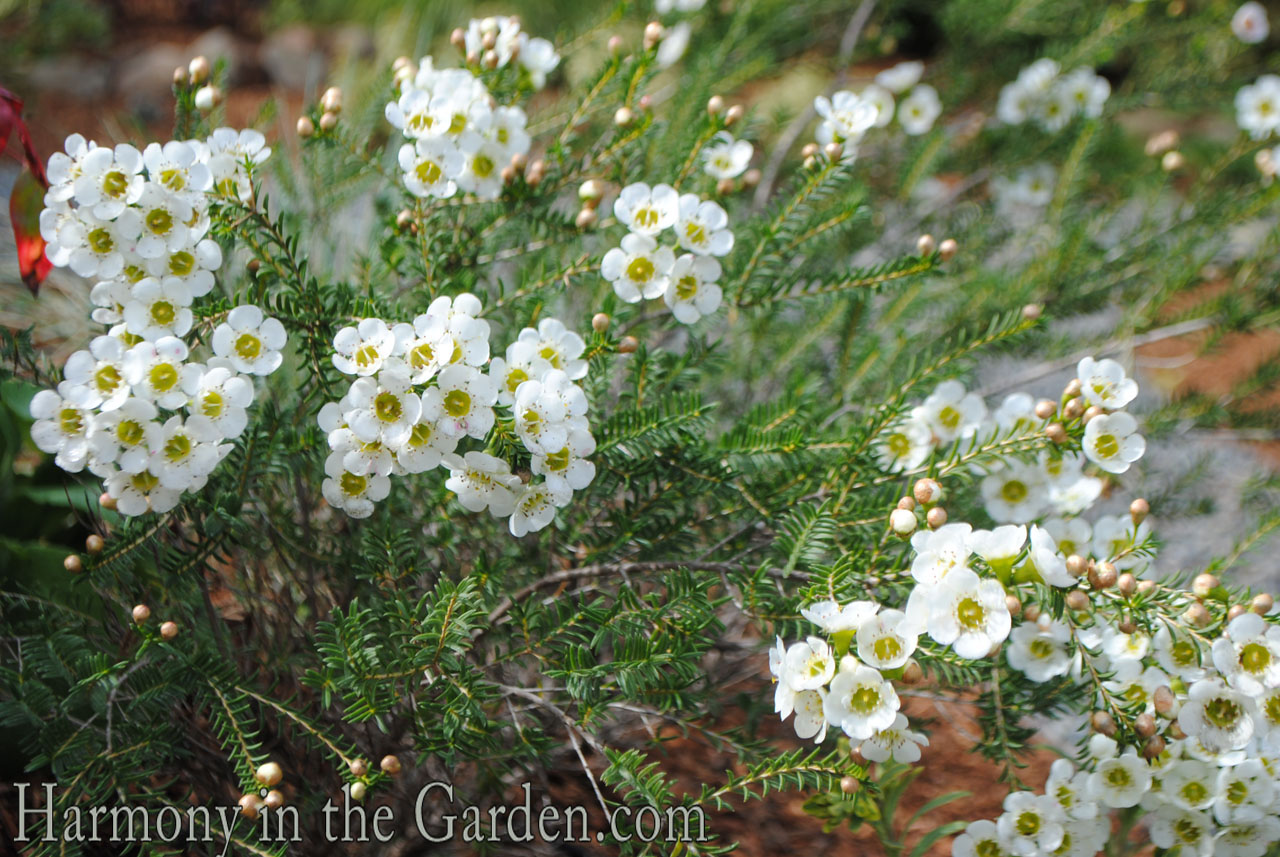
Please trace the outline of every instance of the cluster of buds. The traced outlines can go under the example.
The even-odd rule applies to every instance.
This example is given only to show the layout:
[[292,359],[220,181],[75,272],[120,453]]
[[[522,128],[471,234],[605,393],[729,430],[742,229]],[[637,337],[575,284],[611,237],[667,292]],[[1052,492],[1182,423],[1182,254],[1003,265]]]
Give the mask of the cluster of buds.
[[203,112],[208,112],[221,103],[223,99],[223,92],[210,80],[211,68],[209,60],[201,55],[192,59],[186,67],[180,66],[174,69],[173,80],[175,88],[196,87],[193,100],[196,108]]
[[945,508],[940,504],[943,497],[943,490],[939,482],[932,478],[926,477],[918,480],[913,487],[912,495],[901,497],[894,510],[890,513],[889,524],[894,533],[903,538],[908,538],[916,532],[918,526],[917,509],[923,510],[926,525],[932,530],[936,530],[946,524],[948,516]]
[[[139,604],[132,607],[131,616],[136,625],[142,625],[149,621],[152,614],[148,604]],[[176,622],[170,620],[162,623],[159,629],[162,638],[166,641],[170,641],[176,638],[179,632],[179,627]]]

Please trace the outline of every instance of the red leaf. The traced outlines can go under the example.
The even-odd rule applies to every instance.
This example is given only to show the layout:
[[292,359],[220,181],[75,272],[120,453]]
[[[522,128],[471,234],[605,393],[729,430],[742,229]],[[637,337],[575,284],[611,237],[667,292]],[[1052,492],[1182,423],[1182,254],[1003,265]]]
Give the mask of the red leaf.
[[45,253],[46,244],[40,232],[39,219],[44,206],[45,184],[28,169],[24,169],[16,179],[11,192],[9,209],[17,247],[20,271],[23,280],[34,296],[52,267]]

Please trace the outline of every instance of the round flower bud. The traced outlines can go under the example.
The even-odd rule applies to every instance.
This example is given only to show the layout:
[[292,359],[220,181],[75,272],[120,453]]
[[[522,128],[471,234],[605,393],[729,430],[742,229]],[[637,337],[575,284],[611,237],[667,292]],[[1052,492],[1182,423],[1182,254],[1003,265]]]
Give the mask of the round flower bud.
[[187,68],[178,65],[173,72],[173,84],[176,86],[185,86],[188,81],[188,72]]
[[1011,615],[1016,616],[1022,612],[1022,603],[1016,596],[1009,594],[1011,595],[1006,595],[1006,607]]
[[1136,632],[1137,628],[1136,624],[1132,621],[1127,619],[1116,624],[1117,630],[1124,634],[1132,635]]
[[617,127],[624,127],[630,125],[634,119],[634,113],[630,108],[623,106],[616,110],[614,116],[614,122]]
[[816,156],[820,150],[818,144],[810,142],[804,145],[801,150],[801,154],[802,158],[808,159]]
[[716,186],[716,193],[721,196],[725,196],[734,192],[735,188],[735,183],[733,179],[727,178],[722,178],[717,181]]
[[936,502],[941,499],[942,493],[942,489],[940,485],[936,480],[927,477],[917,480],[913,487],[912,493],[916,501],[923,505],[929,505]]
[[1183,615],[1184,620],[1197,627],[1202,627],[1208,624],[1211,618],[1209,611],[1205,608],[1203,604],[1195,603],[1188,608]]
[[388,755],[383,757],[380,763],[380,769],[384,772],[392,776],[398,775],[402,769],[401,763],[396,755]]
[[151,614],[150,608],[145,604],[139,604],[133,607],[131,614],[133,621],[138,624],[142,624],[148,620]]
[[634,336],[624,336],[618,346],[618,352],[625,354],[635,353],[639,347],[639,342]]
[[1153,760],[1162,754],[1166,748],[1166,743],[1163,738],[1157,735],[1153,735],[1143,744],[1142,755],[1148,760]]
[[835,142],[827,143],[823,148],[823,152],[829,161],[836,162],[843,156],[843,146]]
[[392,64],[392,71],[398,71],[406,67],[410,67],[413,63],[412,59],[407,56],[401,55],[394,60]]
[[297,121],[296,126],[296,130],[299,137],[305,139],[314,135],[316,129],[312,120],[306,116],[300,116]]
[[1082,422],[1087,425],[1094,418],[1103,414],[1103,410],[1096,406],[1090,406],[1082,413]]
[[1244,605],[1239,604],[1235,604],[1230,607],[1227,612],[1227,618],[1228,622],[1249,611],[1247,609]]
[[1202,573],[1193,578],[1192,591],[1197,597],[1204,598],[1209,596],[1212,590],[1216,588],[1220,585],[1220,581],[1214,575],[1207,573]]
[[1179,723],[1175,721],[1169,725],[1169,733],[1175,740],[1181,740],[1187,737],[1185,732],[1181,727]]
[[109,493],[103,492],[99,498],[99,505],[104,509],[111,510],[115,510],[117,506],[116,498],[112,497]]
[[913,512],[917,505],[915,499],[909,496],[903,496],[897,503],[896,508]]
[[259,766],[255,773],[255,779],[261,784],[268,787],[274,786],[280,783],[283,777],[283,773],[280,765],[275,762],[268,762]]
[[543,160],[537,159],[529,163],[525,177],[526,183],[532,187],[536,187],[541,183],[545,176],[545,164]]
[[397,213],[395,224],[397,228],[401,230],[407,229],[412,223],[412,214],[408,209],[404,209]]
[[610,324],[610,317],[605,313],[601,312],[595,314],[592,318],[591,323],[592,329],[598,333],[604,333],[608,328]]
[[840,785],[841,791],[846,794],[851,794],[857,791],[859,784],[857,779],[851,776],[846,776],[841,778]]
[[643,45],[646,50],[652,49],[661,41],[665,34],[664,27],[657,21],[650,21],[645,27],[643,34]]
[[492,50],[496,45],[496,32],[492,30],[487,30],[482,37],[481,44],[483,49],[488,50]]
[[732,126],[742,119],[744,115],[744,108],[740,105],[733,105],[726,110],[725,119],[726,126]]
[[355,782],[350,787],[350,795],[353,800],[358,801],[362,801],[366,795],[367,788],[364,782]]
[[1110,737],[1115,735],[1117,730],[1115,722],[1113,718],[1109,713],[1102,711],[1094,711],[1090,718],[1090,726],[1096,732]]
[[1023,608],[1023,614],[1026,621],[1031,622],[1037,621],[1042,611],[1038,604],[1032,603]]
[[575,225],[580,229],[589,229],[594,227],[599,219],[596,210],[590,207],[583,207],[577,214],[575,218]]
[[937,247],[936,241],[932,235],[926,233],[919,236],[916,243],[916,247],[918,255],[923,256],[930,256],[936,251]]
[[251,258],[246,263],[246,270],[252,275],[256,275],[259,271],[261,267],[261,261],[257,258]]
[[176,622],[170,621],[165,621],[160,627],[160,632],[163,639],[170,640],[175,639],[179,632],[179,628]]
[[1138,593],[1145,595],[1155,590],[1157,585],[1155,581],[1144,579],[1143,580],[1139,580],[1137,588]]
[[1150,507],[1148,502],[1142,498],[1137,498],[1131,502],[1129,509],[1131,519],[1136,527],[1140,525],[1146,519],[1150,512]]
[[942,241],[939,245],[938,250],[940,257],[943,262],[948,262],[955,256],[958,251],[958,243],[953,239],[949,238]]
[[368,771],[367,763],[362,759],[353,759],[348,763],[348,767],[353,776],[358,777],[362,777],[366,775]]
[[1253,598],[1250,605],[1252,611],[1260,615],[1265,615],[1270,612],[1274,604],[1272,596],[1266,593],[1261,593]]
[[1136,577],[1128,572],[1119,575],[1117,579],[1117,587],[1121,594],[1126,597],[1130,597],[1136,592],[1138,584]]
[[607,48],[610,53],[615,55],[619,53],[622,47],[623,41],[620,36],[614,35],[607,40]]
[[211,71],[211,67],[207,58],[201,55],[192,59],[189,64],[188,69],[190,79],[193,84],[200,84],[207,80]]
[[1056,404],[1051,400],[1047,399],[1043,399],[1036,403],[1034,412],[1038,419],[1047,420],[1053,417],[1057,410]]
[[501,181],[505,184],[511,184],[515,179],[518,171],[512,166],[508,164],[500,172]]
[[221,91],[216,87],[210,85],[206,85],[197,90],[194,97],[194,103],[196,108],[202,112],[206,112],[211,110],[221,102],[222,98]]
[[896,508],[891,513],[889,517],[889,523],[892,530],[897,534],[901,536],[908,536],[915,532],[917,525],[917,519],[913,512],[902,508]]
[[723,112],[725,108],[725,102],[722,96],[717,94],[712,96],[708,101],[706,107],[707,111],[710,116],[715,116]]
[[1022,315],[1024,319],[1031,321],[1036,321],[1041,317],[1042,311],[1041,305],[1032,303],[1025,305],[1022,309]]
[[261,810],[264,805],[264,801],[255,793],[249,793],[243,795],[238,801],[238,806],[243,817],[253,820],[258,818]]
[[1145,154],[1150,157],[1161,155],[1178,145],[1180,138],[1178,132],[1172,129],[1166,129],[1155,134],[1148,138],[1144,148]]
[[1155,689],[1152,696],[1153,706],[1157,713],[1167,717],[1172,716],[1177,708],[1177,701],[1175,696],[1171,689],[1167,686],[1161,685]]
[[640,109],[647,112],[651,110],[652,104],[652,99],[647,93],[639,98],[637,104]]
[[596,179],[588,179],[579,187],[578,194],[580,200],[584,202],[591,201],[599,201],[602,197],[604,193],[604,186],[602,182]]
[[1088,569],[1088,563],[1081,555],[1073,554],[1066,558],[1065,564],[1067,571],[1075,577],[1079,577],[1085,574]]
[[1117,578],[1117,570],[1112,563],[1104,561],[1096,564],[1088,573],[1088,580],[1093,589],[1104,590],[1116,584]]
[[1045,434],[1048,439],[1055,444],[1060,445],[1067,442],[1068,436],[1065,427],[1060,423],[1054,423],[1048,424],[1045,428]]
[[922,668],[916,660],[912,659],[907,662],[904,668],[901,680],[906,684],[911,685],[920,683],[924,678],[924,673]]
[[1161,161],[1161,168],[1167,172],[1173,172],[1178,170],[1185,166],[1185,158],[1178,150],[1171,150],[1163,155]]
[[1089,604],[1088,596],[1082,590],[1076,589],[1067,593],[1065,600],[1067,607],[1073,610],[1078,611],[1086,610]]
[[275,789],[271,789],[262,801],[266,807],[272,809],[278,809],[283,806],[285,801],[283,793]]
[[758,185],[762,178],[762,173],[759,169],[753,168],[748,170],[743,174],[742,179],[744,187],[749,188],[753,188]]
[[466,32],[461,28],[455,28],[450,35],[450,43],[456,47],[460,51],[465,50],[466,38]]
[[104,548],[105,544],[103,539],[100,535],[92,534],[86,538],[86,552],[92,555],[100,554]]
[[936,506],[928,510],[926,517],[926,521],[929,527],[935,530],[945,525],[948,517],[946,510],[940,506]]
[[482,55],[482,63],[484,67],[491,70],[497,68],[499,63],[499,58],[497,54],[494,50],[490,49],[484,51]]
[[341,89],[337,87],[330,87],[321,95],[320,104],[324,112],[340,113],[343,106],[343,94]]
[[322,114],[319,125],[320,129],[324,131],[331,131],[336,127],[338,120],[337,114],[330,112],[326,112]]
[[1074,420],[1080,418],[1084,412],[1084,407],[1083,398],[1076,396],[1067,400],[1063,407],[1063,415],[1065,419]]
[[69,554],[64,559],[63,565],[65,570],[73,574],[80,573],[83,569],[83,564],[81,558],[75,554]]
[[1078,378],[1074,378],[1064,387],[1063,397],[1067,399],[1081,395],[1082,390],[1082,383]]

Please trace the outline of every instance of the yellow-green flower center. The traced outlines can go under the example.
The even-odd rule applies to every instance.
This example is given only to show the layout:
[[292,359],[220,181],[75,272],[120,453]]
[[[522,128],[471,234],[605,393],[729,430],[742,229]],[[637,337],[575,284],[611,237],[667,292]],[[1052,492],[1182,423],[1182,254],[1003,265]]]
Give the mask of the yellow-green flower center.
[[659,221],[659,214],[656,208],[649,206],[645,206],[637,209],[634,213],[634,222],[639,226],[645,228],[655,228]]
[[896,637],[890,636],[885,636],[876,639],[872,646],[872,650],[877,659],[884,661],[889,661],[900,657],[902,650],[902,644]]
[[528,374],[523,368],[513,367],[509,369],[506,380],[506,386],[508,391],[514,394],[520,384],[528,379]]
[[471,411],[471,397],[465,390],[455,389],[445,394],[443,398],[443,407],[448,415],[455,418],[466,416]]
[[179,378],[178,370],[170,363],[160,363],[151,368],[148,374],[148,379],[153,390],[163,393],[172,389],[176,384]]
[[239,335],[235,341],[234,350],[241,359],[248,361],[256,360],[261,354],[263,347],[263,343],[259,337],[251,333],[246,332]]
[[152,304],[150,314],[153,323],[163,326],[171,325],[174,321],[177,314],[177,310],[171,302],[162,300]]
[[167,234],[172,228],[174,223],[174,219],[171,213],[167,210],[163,208],[156,208],[149,212],[145,219],[146,226],[153,234],[160,235]]
[[105,174],[103,178],[102,189],[104,194],[114,199],[122,196],[127,192],[129,184],[128,178],[122,171],[114,170]]
[[200,412],[205,416],[211,419],[215,419],[221,415],[224,409],[225,404],[225,400],[222,394],[216,390],[209,390],[204,393],[200,400]]
[[1116,438],[1113,434],[1100,434],[1094,440],[1094,447],[1096,452],[1103,458],[1111,458],[1116,456],[1120,450],[1120,445]]
[[123,419],[117,424],[116,433],[117,439],[122,445],[132,447],[141,443],[145,435],[145,431],[142,424],[135,419]]
[[122,381],[120,373],[116,365],[106,364],[99,367],[94,374],[94,385],[101,395],[108,395],[112,393],[118,388]]
[[186,186],[186,177],[183,171],[175,167],[171,167],[160,172],[160,180],[163,185],[170,190],[175,192],[183,190]]
[[1005,482],[1001,489],[1001,496],[1008,503],[1015,504],[1023,501],[1028,496],[1028,490],[1026,486],[1022,481],[1016,480],[1010,480]]
[[493,160],[488,156],[484,154],[477,154],[473,159],[471,166],[472,171],[478,178],[485,179],[493,173],[495,165]]
[[685,228],[685,235],[689,242],[697,246],[705,244],[707,240],[707,234],[705,228],[699,223],[695,221],[690,221]]
[[429,160],[425,160],[418,164],[415,169],[416,176],[421,183],[428,186],[434,185],[441,180],[443,174],[442,170],[436,162]]
[[1031,655],[1037,659],[1042,660],[1046,659],[1052,656],[1056,649],[1049,641],[1039,638],[1032,641],[1028,647]]
[[957,619],[962,628],[971,631],[980,629],[984,626],[986,610],[975,598],[967,597],[959,602],[956,609]]
[[340,479],[340,486],[342,491],[346,496],[357,497],[363,494],[367,487],[368,481],[365,476],[344,472]]
[[89,232],[87,237],[87,241],[90,247],[95,253],[103,255],[107,254],[113,251],[115,247],[115,242],[109,230],[104,227],[99,227]]
[[167,440],[164,446],[164,455],[171,462],[177,463],[188,457],[192,450],[193,445],[189,437],[184,434],[179,433],[174,435]]
[[961,421],[962,415],[959,410],[949,405],[941,408],[938,414],[939,422],[945,427],[950,430],[956,429]]
[[676,291],[677,297],[681,300],[687,301],[693,299],[697,293],[698,289],[698,280],[692,275],[687,275],[676,281]]
[[1235,702],[1225,698],[1219,697],[1211,700],[1204,706],[1204,715],[1215,727],[1227,729],[1235,726],[1239,721],[1243,713],[1241,707]]
[[374,402],[374,412],[379,419],[384,422],[394,422],[400,419],[403,414],[403,405],[399,397],[387,390],[376,395]]
[[184,277],[189,275],[195,268],[195,258],[191,253],[184,251],[179,251],[174,253],[170,256],[168,268],[171,274],[178,277]]
[[646,282],[651,279],[655,271],[655,267],[652,261],[646,257],[641,256],[634,259],[627,265],[626,272],[628,278],[635,282]]
[[1240,658],[1241,664],[1245,671],[1256,674],[1264,671],[1270,666],[1272,657],[1270,651],[1262,644],[1254,642],[1248,644],[1243,647]]
[[66,435],[78,435],[83,431],[84,425],[83,418],[79,410],[67,407],[62,409],[59,414],[59,423],[60,431]]
[[851,692],[849,706],[852,710],[864,715],[871,713],[879,706],[881,698],[879,689],[872,686],[863,685]]
[[133,488],[144,495],[149,493],[159,485],[159,479],[148,471],[144,471],[134,475],[130,479],[130,483]]

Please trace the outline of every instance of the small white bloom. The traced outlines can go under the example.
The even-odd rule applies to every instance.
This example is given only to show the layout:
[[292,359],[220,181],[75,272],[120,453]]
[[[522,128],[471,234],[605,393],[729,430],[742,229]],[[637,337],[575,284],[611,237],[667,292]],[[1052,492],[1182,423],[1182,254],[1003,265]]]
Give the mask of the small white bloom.
[[911,545],[916,554],[911,566],[912,577],[918,582],[929,586],[943,581],[951,574],[961,570],[968,570],[967,561],[971,551],[969,541],[972,531],[970,525],[963,523],[951,523],[930,531],[921,531],[912,536]]
[[1064,518],[1057,517],[1045,519],[1040,525],[1056,544],[1058,552],[1065,556],[1078,555],[1087,556],[1092,542],[1092,529],[1088,522],[1081,518]]
[[30,403],[30,413],[34,420],[31,430],[32,440],[42,452],[55,455],[55,465],[68,472],[79,472],[84,469],[90,453],[89,435],[93,417],[89,408],[79,406],[72,400],[75,386],[64,380],[57,390],[42,390],[34,395]]
[[209,190],[212,185],[212,176],[208,165],[197,160],[197,149],[188,142],[170,140],[162,145],[154,142],[149,144],[142,153],[142,160],[145,165],[149,178],[172,194],[199,194]]
[[981,489],[985,506],[992,519],[1001,523],[1025,524],[1039,517],[1047,502],[1047,491],[1042,469],[1018,460],[1014,460],[995,468],[982,480]]
[[941,382],[922,404],[922,416],[940,443],[949,443],[958,439],[971,437],[978,429],[986,415],[986,408],[981,398],[974,393],[967,392],[961,382],[954,380]]
[[1269,24],[1266,9],[1257,0],[1249,0],[1239,7],[1234,14],[1231,21],[1231,29],[1234,35],[1241,41],[1247,44],[1258,44],[1265,40],[1269,34]]
[[391,356],[396,346],[396,337],[383,320],[375,318],[365,318],[354,327],[344,327],[335,335],[333,365],[346,375],[371,376],[380,370],[387,358]]
[[1280,687],[1280,627],[1268,623],[1260,616],[1251,612],[1246,612],[1232,620],[1226,627],[1224,635],[1214,641],[1211,652],[1214,665],[1231,686],[1247,694],[1257,696],[1270,689]]
[[1215,771],[1217,779],[1212,809],[1216,820],[1223,825],[1254,821],[1268,814],[1276,796],[1275,782],[1259,759],[1248,759],[1236,766]]
[[458,190],[458,179],[467,167],[467,158],[457,147],[446,139],[437,137],[420,137],[413,143],[407,143],[399,149],[398,161],[406,188],[415,196],[445,198],[452,197]]
[[856,144],[868,130],[875,125],[879,112],[876,105],[850,91],[842,90],[830,97],[818,96],[814,101],[814,109],[823,120],[819,125],[816,136],[817,141],[823,145],[833,142],[844,144]]
[[931,429],[924,420],[922,408],[916,408],[909,417],[889,429],[876,444],[876,452],[878,464],[882,469],[892,472],[898,472],[915,469],[928,459],[934,448]]
[[133,389],[134,394],[153,402],[161,408],[176,409],[188,404],[188,396],[183,387],[184,381],[201,372],[201,366],[184,364],[190,352],[182,340],[167,335],[153,342],[140,342],[125,354],[123,362],[124,378]]
[[859,752],[868,761],[882,763],[890,759],[901,764],[909,764],[919,761],[921,754],[920,745],[928,746],[928,740],[925,736],[908,730],[908,719],[899,712],[892,725],[874,734],[860,745]]
[[[585,350],[585,343],[581,336],[570,330],[558,319],[548,317],[540,320],[537,329],[525,328],[518,334],[517,343],[530,347],[533,357],[542,361],[551,369],[562,370],[570,380],[579,380],[587,375],[588,365],[582,355]],[[507,350],[507,361],[512,363],[512,352],[514,345]],[[540,374],[545,373],[546,367],[538,370]]]
[[228,359],[237,371],[246,374],[265,376],[275,371],[283,362],[281,351],[287,341],[285,329],[279,320],[265,316],[261,309],[252,305],[240,305],[229,311],[226,320],[214,330],[212,341],[213,350],[217,356]]
[[833,679],[824,702],[824,710],[827,722],[842,729],[851,739],[864,740],[884,729],[891,727],[896,719],[899,706],[899,699],[891,683],[885,680],[878,670],[861,664],[852,656],[845,656],[840,663],[839,670]]
[[1121,755],[1101,759],[1087,781],[1092,798],[1110,808],[1123,808],[1135,806],[1151,788],[1152,776],[1146,762],[1136,754],[1136,750],[1129,748]]
[[538,37],[532,37],[523,42],[519,55],[519,63],[529,72],[531,83],[535,89],[540,90],[545,86],[547,75],[556,68],[560,61],[560,57],[551,42],[546,39]]
[[662,298],[678,322],[686,324],[693,324],[703,317],[712,314],[719,308],[722,298],[722,291],[717,282],[722,272],[719,262],[712,257],[683,254],[674,261],[668,284]]
[[210,293],[215,283],[214,273],[221,265],[223,260],[220,246],[213,239],[205,238],[198,241],[192,246],[185,246],[171,252],[146,261],[146,272],[152,276],[180,282],[187,287],[193,297],[200,297]]
[[909,135],[915,136],[927,133],[943,110],[936,89],[926,84],[922,84],[914,88],[909,95],[898,104],[897,118],[904,131]]
[[1117,410],[1123,408],[1136,398],[1138,391],[1137,382],[1127,376],[1123,368],[1117,361],[1110,359],[1096,361],[1089,356],[1081,360],[1077,367],[1077,377],[1081,383],[1081,392],[1087,404],[1109,410]]
[[216,366],[210,365],[201,374],[187,373],[183,379],[183,388],[189,399],[188,412],[193,415],[198,415],[208,420],[221,437],[231,439],[238,437],[243,431],[247,423],[247,409],[254,399],[254,388],[251,380],[238,374],[229,366]]
[[618,221],[626,226],[633,234],[651,237],[674,225],[680,212],[678,193],[670,185],[662,184],[651,187],[644,183],[634,183],[624,188],[614,203],[614,214]]
[[471,451],[462,456],[451,454],[444,456],[442,464],[452,473],[446,482],[446,487],[457,495],[460,504],[469,511],[476,512],[487,510],[495,517],[506,517],[514,511],[517,499],[517,492],[521,487],[520,478],[512,473],[509,465],[505,460],[476,451]]
[[153,341],[165,336],[183,336],[192,328],[193,316],[190,306],[193,297],[189,289],[177,278],[167,277],[161,280],[149,276],[131,287],[129,300],[123,305],[122,320],[130,334]]
[[552,454],[534,454],[531,461],[531,469],[534,474],[544,476],[547,482],[553,484],[559,483],[572,490],[580,490],[588,486],[594,478],[596,470],[594,464],[586,458],[595,451],[595,440],[586,430],[574,429],[569,432],[568,440],[564,448]]
[[136,148],[126,143],[113,147],[96,147],[85,152],[78,165],[79,173],[72,183],[75,201],[80,206],[91,211],[94,217],[103,220],[113,220],[141,198],[146,184],[141,174],[143,158]]
[[1086,425],[1083,446],[1084,453],[1089,460],[1108,472],[1118,474],[1126,472],[1132,463],[1140,459],[1146,451],[1146,440],[1137,433],[1137,422],[1129,413],[1121,412],[1096,416]]
[[1045,584],[1062,588],[1069,588],[1075,586],[1076,580],[1068,571],[1060,549],[1048,531],[1033,523],[1030,533],[1030,548],[1028,560]]
[[1011,566],[1019,555],[1026,543],[1027,529],[1022,525],[1003,525],[991,530],[974,530],[966,535],[965,540],[967,549],[982,558],[992,567]]
[[411,390],[408,374],[394,369],[384,369],[375,379],[368,377],[357,378],[352,384],[346,398],[351,408],[345,415],[349,427],[359,440],[365,443],[380,443],[392,449],[405,442],[422,415],[424,402]]
[[836,664],[834,656],[826,641],[818,637],[810,637],[805,641],[792,644],[787,650],[784,662],[785,678],[789,686],[797,691],[818,689],[826,685],[835,674]]
[[1003,803],[1004,812],[997,821],[997,828],[1009,845],[1010,852],[1021,857],[1037,857],[1054,853],[1063,842],[1065,816],[1057,803],[1048,795],[1037,795],[1027,791],[1019,791],[1008,794]]
[[924,71],[924,63],[919,61],[903,61],[888,69],[882,70],[875,75],[875,83],[892,93],[899,94],[905,92],[918,84]]
[[856,637],[858,657],[868,665],[881,670],[897,669],[905,665],[917,648],[919,630],[910,622],[902,611],[890,609],[869,617],[859,624]]
[[500,195],[504,184],[501,173],[510,156],[506,148],[496,142],[486,139],[480,145],[465,153],[466,161],[464,168],[456,177],[457,187],[482,199],[497,199]]
[[1176,638],[1168,625],[1162,625],[1156,633],[1153,642],[1157,661],[1164,670],[1190,684],[1204,678],[1205,670],[1202,665],[1202,651],[1195,637],[1180,631]]
[[386,476],[373,473],[361,474],[352,473],[344,469],[342,462],[343,454],[335,452],[326,458],[325,467],[326,478],[322,484],[322,494],[330,506],[343,510],[352,518],[360,519],[369,517],[374,509],[374,504],[386,498],[390,490],[390,479]]
[[1167,800],[1185,809],[1198,810],[1209,808],[1217,797],[1218,768],[1196,759],[1182,759],[1170,766],[1161,776],[1161,795]]
[[1237,822],[1222,828],[1213,843],[1215,857],[1262,857],[1275,842],[1280,839],[1280,821],[1271,816],[1264,816],[1254,820]]
[[1280,76],[1264,73],[1255,83],[1244,86],[1237,93],[1235,100],[1238,125],[1255,140],[1265,139],[1280,129]]
[[416,423],[412,425],[406,438],[394,451],[395,460],[406,473],[419,473],[428,471],[440,465],[443,456],[455,451],[459,438],[451,436],[440,430],[435,420],[423,412]]
[[632,233],[623,237],[620,248],[612,248],[604,255],[601,265],[601,274],[611,282],[618,297],[628,303],[637,303],[643,298],[657,298],[665,292],[669,283],[669,276],[676,260],[670,247],[659,246],[653,238],[640,234]]
[[828,634],[856,631],[875,614],[879,607],[875,601],[853,601],[841,607],[835,600],[822,600],[800,609],[802,616],[820,627]]
[[573,427],[583,424],[587,408],[586,394],[561,370],[553,369],[539,379],[532,379],[521,384],[516,393],[513,408],[515,429],[528,451],[546,454],[563,448]]
[[719,180],[736,178],[747,169],[754,151],[752,143],[736,139],[727,130],[716,134],[703,151],[704,171],[712,177]]
[[1041,621],[1024,623],[1013,630],[1010,636],[1010,645],[1005,648],[1006,657],[1011,667],[1021,672],[1034,682],[1045,682],[1067,673],[1071,663],[1069,645],[1071,638],[1070,628],[1061,622],[1051,620],[1042,614]]
[[536,348],[532,343],[518,341],[508,346],[505,358],[496,357],[490,362],[489,375],[498,390],[497,404],[508,406],[514,405],[515,392],[521,384],[528,380],[541,377],[550,366],[538,358]]
[[731,251],[734,243],[733,233],[727,228],[728,218],[723,208],[715,201],[703,201],[695,194],[684,194],[679,197],[677,219],[674,225],[677,240],[680,246],[698,255],[724,256]]
[[554,519],[556,508],[567,505],[571,499],[571,492],[562,486],[553,486],[545,482],[527,484],[516,491],[516,502],[509,521],[509,531],[517,538],[544,528]]
[[1171,804],[1164,804],[1150,815],[1147,824],[1151,842],[1161,848],[1179,847],[1179,853],[1188,856],[1208,857],[1214,853],[1214,826],[1207,813],[1190,810]]
[[107,479],[113,471],[113,466],[128,474],[136,474],[148,469],[150,450],[159,448],[161,426],[156,420],[158,411],[154,404],[144,399],[129,397],[116,409],[93,416],[88,436],[93,456],[92,471]]
[[984,819],[972,822],[966,827],[964,832],[955,839],[952,846],[952,857],[1010,857],[1006,839],[1000,833],[994,821]]
[[1006,594],[1002,585],[996,580],[980,580],[976,574],[967,568],[953,570],[933,588],[929,595],[927,631],[932,640],[942,645],[950,645],[959,657],[972,660],[986,657],[995,644],[1002,642],[1010,632],[1011,618],[1006,602]]
[[468,436],[482,440],[493,426],[495,419],[493,408],[497,400],[497,389],[492,380],[477,369],[459,362],[445,367],[437,377],[437,386],[427,389],[422,396],[423,411],[435,419],[440,430],[451,437]]
[[147,469],[137,473],[117,472],[106,479],[105,486],[107,493],[117,502],[117,511],[121,514],[132,517],[144,514],[148,511],[159,513],[167,512],[177,505],[181,496],[181,492],[163,486],[157,476]]
[[1088,774],[1084,772],[1077,772],[1073,763],[1068,759],[1056,759],[1052,764],[1045,784],[1044,793],[1058,805],[1071,824],[1078,820],[1094,819],[1098,814],[1097,804],[1088,794]]
[[1122,570],[1137,568],[1146,564],[1148,559],[1135,553],[1134,549],[1147,543],[1151,534],[1150,519],[1144,520],[1142,524],[1135,528],[1130,517],[1124,514],[1099,518],[1093,525],[1093,552],[1098,559],[1106,558]]
[[794,703],[795,719],[793,723],[797,736],[802,739],[814,738],[815,743],[821,743],[826,737],[828,726],[825,710],[826,698],[826,691],[821,688],[795,692]]
[[162,487],[179,492],[200,487],[231,446],[219,447],[220,436],[209,420],[199,415],[190,416],[185,420],[175,415],[164,423],[159,434],[157,447],[150,449],[150,472],[158,477]]
[[1254,733],[1254,715],[1255,705],[1252,696],[1226,686],[1220,679],[1206,678],[1192,684],[1178,714],[1177,723],[1189,737],[1198,738],[1209,750],[1217,752],[1244,748]]
[[860,94],[860,98],[873,106],[876,111],[876,117],[872,127],[887,127],[893,119],[895,110],[895,103],[893,93],[889,90],[877,84],[871,84],[864,88]]

